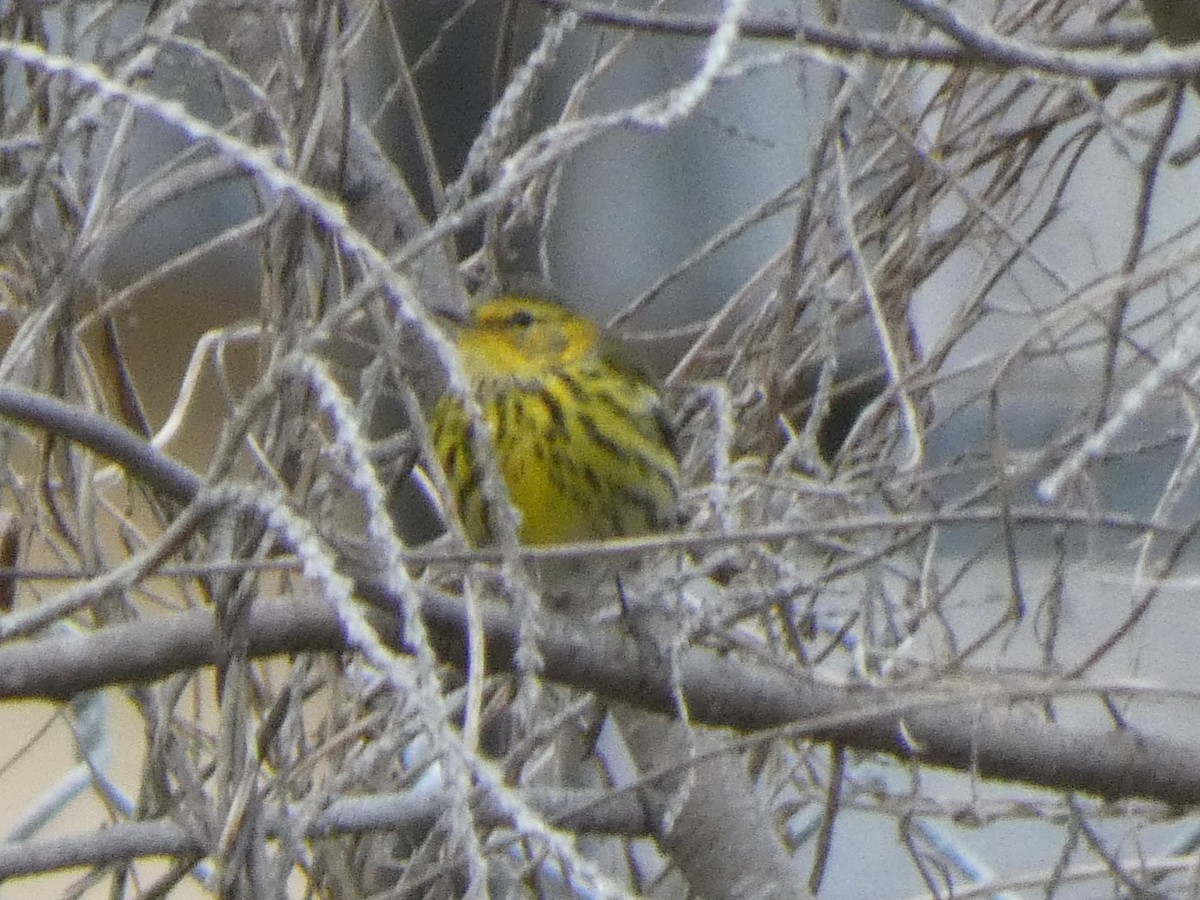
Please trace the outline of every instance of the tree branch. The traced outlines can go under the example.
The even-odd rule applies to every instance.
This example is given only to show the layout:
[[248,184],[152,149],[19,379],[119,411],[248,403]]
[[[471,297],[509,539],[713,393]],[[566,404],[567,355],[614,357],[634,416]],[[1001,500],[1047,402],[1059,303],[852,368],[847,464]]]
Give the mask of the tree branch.
[[[72,867],[114,865],[147,856],[181,857],[210,855],[200,836],[167,819],[112,824],[97,831],[0,845],[0,880],[43,873]],[[444,812],[448,800],[443,790],[345,797],[332,802],[311,824],[304,836],[309,839],[372,831],[427,831]],[[633,792],[533,789],[522,794],[528,804],[559,826],[577,832],[641,837],[653,831],[639,798]],[[483,826],[504,826],[512,823],[498,804],[479,797],[473,814]],[[291,834],[297,818],[293,812],[277,812],[266,817],[265,832],[273,837]]]
[[[1200,802],[1200,766],[1192,746],[1127,731],[1084,731],[1051,726],[1027,710],[1006,707],[1013,700],[1102,690],[1075,682],[1027,681],[1017,687],[968,685],[961,690],[863,687],[822,684],[808,672],[763,664],[723,652],[693,646],[680,660],[681,686],[694,722],[752,732],[783,727],[790,733],[998,778],[1116,798],[1146,797],[1178,805]],[[200,610],[112,626],[93,633],[53,637],[0,647],[0,699],[70,699],[81,692],[115,684],[145,682],[220,662],[227,652],[213,613]],[[661,713],[673,714],[676,708],[670,663],[613,628],[580,629],[577,620],[545,612],[542,627],[543,678]],[[0,415],[61,434],[119,462],[178,501],[191,500],[202,481],[188,469],[164,457],[130,431],[54,399],[9,387],[0,388]],[[320,597],[293,597],[286,602],[256,603],[249,621],[249,654],[258,657],[300,652],[336,652],[348,648],[333,604]],[[444,662],[465,666],[467,620],[460,598],[423,587],[422,609],[434,647]],[[509,610],[481,603],[487,658],[492,670],[514,670],[520,626]],[[402,601],[372,579],[358,578],[354,589],[370,605],[373,624],[392,648],[407,649],[396,616]]]
[[[1112,46],[1139,50],[1151,42],[1152,32],[1150,28],[1124,29],[1113,27],[1107,41],[1097,34],[1038,42],[1014,39],[970,24],[935,0],[897,0],[904,9],[954,39],[950,41],[933,38],[914,38],[867,31],[848,31],[804,23],[784,22],[752,18],[739,23],[739,35],[748,39],[797,41],[832,52],[939,65],[987,64],[1005,68],[1019,68],[1055,75],[1103,80],[1188,80],[1200,75],[1200,51],[1173,52],[1157,50],[1151,54],[1131,58],[1113,57]],[[571,12],[593,25],[665,35],[702,37],[711,35],[716,27],[716,17],[606,8],[571,0],[536,0],[542,7],[559,12]],[[1076,47],[1100,49],[1069,52]]]
[[[751,732],[781,728],[792,734],[1014,781],[1088,793],[1111,799],[1145,797],[1179,805],[1200,801],[1200,767],[1192,746],[1164,738],[1121,731],[1078,730],[1054,726],[1038,719],[1032,710],[1008,707],[1007,702],[1102,688],[1036,681],[1025,686],[923,690],[904,687],[885,689],[823,684],[806,673],[761,664],[705,648],[690,648],[681,659],[682,688],[693,722]],[[80,692],[114,684],[151,681],[218,662],[225,657],[221,634],[213,614],[202,610],[109,627],[96,633],[43,639],[0,648],[0,699],[69,699]],[[651,658],[634,640],[605,628],[579,629],[578,623],[546,613],[541,649],[546,680],[593,691],[614,700],[669,714],[675,709],[669,661]],[[257,603],[249,619],[249,653],[255,657],[298,652],[337,652],[347,648],[333,605],[319,598],[294,598],[285,602]],[[427,590],[421,608],[442,661],[456,665],[465,664],[466,613],[457,598]],[[508,610],[485,604],[481,611],[487,642],[487,657],[493,670],[514,670],[519,624]],[[382,588],[363,582],[358,588],[372,601],[374,622],[390,645],[403,650],[398,621],[380,611],[391,601]]]

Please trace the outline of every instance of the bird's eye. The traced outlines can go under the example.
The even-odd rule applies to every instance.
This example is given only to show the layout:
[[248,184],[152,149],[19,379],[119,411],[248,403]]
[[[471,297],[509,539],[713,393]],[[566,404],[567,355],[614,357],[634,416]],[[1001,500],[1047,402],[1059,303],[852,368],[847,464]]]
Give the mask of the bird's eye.
[[534,317],[532,313],[526,310],[518,310],[511,315],[508,320],[508,325],[512,327],[523,328],[531,326],[534,322]]

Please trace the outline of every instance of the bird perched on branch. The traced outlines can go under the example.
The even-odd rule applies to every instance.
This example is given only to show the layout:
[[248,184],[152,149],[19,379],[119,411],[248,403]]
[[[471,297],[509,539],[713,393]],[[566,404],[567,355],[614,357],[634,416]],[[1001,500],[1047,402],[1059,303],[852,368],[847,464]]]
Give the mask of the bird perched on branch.
[[509,295],[477,305],[465,319],[450,319],[449,329],[491,442],[480,444],[473,419],[459,396],[447,394],[436,404],[431,418],[432,442],[446,474],[466,537],[479,546],[494,540],[491,515],[476,454],[479,446],[495,448],[497,468],[520,519],[519,535],[524,544],[541,545],[650,533],[677,523],[679,466],[671,425],[657,388],[635,367],[622,358],[619,347],[597,324],[549,300]]

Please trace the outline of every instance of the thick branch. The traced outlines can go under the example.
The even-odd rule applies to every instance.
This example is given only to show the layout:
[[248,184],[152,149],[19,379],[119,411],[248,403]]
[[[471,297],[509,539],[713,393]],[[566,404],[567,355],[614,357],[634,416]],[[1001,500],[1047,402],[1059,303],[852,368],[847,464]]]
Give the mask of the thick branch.
[[[0,845],[0,880],[74,867],[124,864],[145,856],[187,857],[211,854],[198,835],[169,820],[115,823],[98,831]],[[303,837],[312,839],[336,835],[371,831],[428,830],[444,812],[448,800],[441,791],[410,792],[344,798],[335,801],[311,823]],[[578,832],[639,836],[651,833],[652,826],[637,796],[629,792],[528,789],[522,798],[558,826]],[[501,826],[512,823],[497,803],[479,802],[472,811],[479,825]],[[297,816],[291,811],[266,817],[265,831],[273,837],[293,833]]]
[[[1200,767],[1192,746],[1124,731],[1080,731],[1051,726],[1030,711],[1010,708],[1007,701],[1081,689],[1077,683],[1039,684],[1020,690],[971,688],[923,694],[910,688],[872,689],[821,684],[810,673],[754,662],[704,648],[692,648],[683,654],[681,684],[693,721],[749,731],[785,727],[794,733],[999,778],[1117,798],[1144,796],[1178,805],[1200,802]],[[150,681],[219,662],[227,657],[212,613],[202,610],[114,626],[89,634],[44,639],[0,647],[0,699],[68,699],[81,692],[113,684]],[[577,621],[545,613],[541,645],[545,679],[597,692],[625,703],[668,714],[675,710],[669,664],[614,629],[580,628]],[[0,414],[69,437],[116,461],[179,500],[191,499],[201,486],[195,473],[167,460],[126,430],[54,399],[11,388],[0,388]],[[248,627],[252,655],[346,650],[335,608],[323,598],[295,598],[286,602],[257,604]],[[438,653],[449,664],[464,665],[466,616],[458,598],[425,590],[421,607]],[[481,611],[491,669],[513,669],[519,626],[508,610],[485,605]],[[378,585],[360,578],[355,589],[371,605],[378,630],[395,648],[405,649],[398,622],[388,611],[401,608],[400,600]]]
[[[1030,709],[1012,708],[1005,702],[1015,695],[1031,698],[1054,692],[1050,686],[1016,692],[1002,689],[925,692],[909,688],[873,689],[822,684],[805,673],[771,667],[707,649],[693,648],[682,656],[682,687],[694,722],[749,731],[783,727],[796,734],[1004,779],[1115,798],[1146,797],[1178,805],[1200,802],[1200,767],[1192,746],[1132,732],[1072,730],[1047,724]],[[0,699],[69,699],[80,692],[118,683],[149,681],[219,662],[225,655],[219,630],[211,612],[196,611],[110,627],[92,634],[44,639],[0,648]],[[649,659],[636,642],[612,629],[580,629],[577,623],[546,614],[542,644],[545,679],[586,689],[622,702],[665,713],[674,710],[667,660]],[[258,657],[302,651],[339,651],[347,648],[333,606],[320,599],[257,604],[249,621],[250,652]],[[465,613],[455,597],[428,593],[423,608],[439,653],[447,664],[464,664]],[[491,668],[512,669],[519,629],[509,611],[489,606],[482,610]],[[397,621],[377,612],[376,625],[401,650]],[[385,598],[380,589],[361,585],[377,604]]]

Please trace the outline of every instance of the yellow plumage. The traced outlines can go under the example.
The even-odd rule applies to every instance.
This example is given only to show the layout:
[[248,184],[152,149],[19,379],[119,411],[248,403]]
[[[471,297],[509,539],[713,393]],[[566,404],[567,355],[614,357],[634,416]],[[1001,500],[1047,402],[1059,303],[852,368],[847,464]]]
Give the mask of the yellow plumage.
[[[634,368],[624,364],[596,324],[546,300],[507,296],[476,306],[466,320],[450,327],[475,399],[480,405],[509,495],[521,518],[520,537],[527,544],[541,545],[645,533],[671,526],[677,520],[679,470],[671,430],[657,389]],[[480,546],[493,540],[470,435],[474,425],[459,399],[449,394],[436,404],[431,420],[433,443],[453,491],[460,518],[471,541]]]

